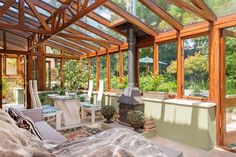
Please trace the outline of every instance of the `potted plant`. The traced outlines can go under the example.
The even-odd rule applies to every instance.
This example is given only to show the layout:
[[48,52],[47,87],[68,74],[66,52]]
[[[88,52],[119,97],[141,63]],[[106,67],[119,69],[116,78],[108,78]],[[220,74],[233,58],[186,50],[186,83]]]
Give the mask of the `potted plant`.
[[110,105],[106,105],[102,107],[102,116],[103,114],[104,118],[106,118],[105,124],[106,123],[112,123],[111,118],[113,118],[114,115],[116,111],[114,106]]
[[144,118],[144,113],[140,111],[136,110],[132,111],[134,110],[132,110],[128,112],[127,119],[128,123],[134,128],[134,131],[139,132],[141,132],[140,129],[144,124],[145,116]]

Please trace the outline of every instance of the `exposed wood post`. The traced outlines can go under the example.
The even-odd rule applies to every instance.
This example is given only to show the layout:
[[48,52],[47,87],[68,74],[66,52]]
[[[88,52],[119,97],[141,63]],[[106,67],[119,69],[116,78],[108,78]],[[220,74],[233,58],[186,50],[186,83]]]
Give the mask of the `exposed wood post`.
[[46,89],[46,54],[45,50],[46,48],[44,42],[42,45],[41,43],[38,47],[39,54],[38,57],[38,79],[37,77],[38,83],[38,87],[39,91],[47,90]]
[[7,45],[6,34],[5,30],[1,30],[3,31],[3,49],[6,50],[7,49]]
[[[224,134],[226,125],[226,121],[225,112],[224,108],[226,104],[225,102],[226,94],[226,57],[225,40],[226,35],[225,32],[227,30],[220,30],[220,81],[221,79],[220,93],[221,97],[220,95],[220,111],[218,111],[220,116],[221,125],[220,128],[220,136],[218,136],[219,134],[216,133],[216,137],[220,137],[220,139],[215,138],[217,139],[215,140],[220,140],[220,146],[224,146]],[[219,124],[219,121],[218,122]]]
[[220,84],[221,86],[220,81],[220,31],[217,26],[214,26],[212,22],[210,27],[209,44],[209,100],[215,103],[216,103],[216,144],[219,145],[220,145],[220,122],[221,124],[220,117],[220,89],[221,91]]
[[153,73],[155,74],[159,74],[159,49],[158,44],[154,42],[153,47]]
[[120,48],[119,53],[119,81],[120,83],[124,83],[124,68],[123,57],[123,53]]
[[111,78],[110,73],[110,69],[111,71],[110,66],[111,68],[110,63],[110,55],[107,50],[107,56],[106,54],[107,58],[107,66],[106,64],[107,68],[107,77],[106,75],[107,79],[107,90],[109,93],[111,89],[111,85],[110,82],[111,84],[110,80],[110,76]]
[[33,69],[33,63],[32,54],[28,55],[27,56],[27,103],[26,108],[29,109],[31,108],[31,98],[29,88],[29,80],[32,80],[33,78],[33,73],[32,75]]
[[184,55],[183,48],[184,44],[183,40],[180,36],[180,32],[178,32],[177,41],[177,98],[182,98],[182,97],[184,93]]
[[97,51],[96,53],[96,82],[97,80],[96,84],[96,88],[98,91],[99,87],[100,73],[100,61]]
[[0,54],[0,109],[2,109],[2,98],[3,100],[2,93],[2,54]]

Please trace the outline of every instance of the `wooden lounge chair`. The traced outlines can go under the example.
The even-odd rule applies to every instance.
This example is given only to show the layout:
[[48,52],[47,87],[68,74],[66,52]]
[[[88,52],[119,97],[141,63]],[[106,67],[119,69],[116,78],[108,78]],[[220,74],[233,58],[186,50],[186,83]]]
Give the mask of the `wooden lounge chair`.
[[30,91],[31,99],[33,106],[33,108],[38,108],[42,109],[43,114],[43,118],[48,119],[48,121],[52,120],[52,118],[56,117],[56,129],[60,129],[61,127],[61,117],[62,111],[58,110],[58,109],[51,105],[42,105],[38,94],[37,80],[30,80],[29,83],[29,87]]
[[91,112],[91,123],[95,123],[95,113],[96,111],[100,111],[101,109],[101,105],[102,99],[104,88],[104,82],[101,80],[99,80],[99,89],[97,97],[96,102],[95,104],[92,104],[88,102],[83,102],[82,105],[82,114],[83,118],[86,118],[86,112]]

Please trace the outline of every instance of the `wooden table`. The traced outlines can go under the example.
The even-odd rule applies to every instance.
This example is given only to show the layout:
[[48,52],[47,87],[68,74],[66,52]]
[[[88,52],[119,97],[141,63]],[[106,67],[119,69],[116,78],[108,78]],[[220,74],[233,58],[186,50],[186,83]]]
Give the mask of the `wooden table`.
[[62,124],[65,126],[75,125],[81,123],[80,112],[81,104],[79,98],[74,98],[70,96],[57,96],[53,98],[55,107],[56,107],[62,111],[63,112],[62,117]]

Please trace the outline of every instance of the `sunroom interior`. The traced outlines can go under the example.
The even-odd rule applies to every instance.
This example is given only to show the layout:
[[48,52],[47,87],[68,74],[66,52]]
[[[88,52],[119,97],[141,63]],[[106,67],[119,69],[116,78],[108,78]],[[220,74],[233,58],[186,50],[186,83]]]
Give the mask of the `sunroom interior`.
[[[113,105],[119,111],[119,101],[125,90],[134,88],[139,90],[138,94],[144,104],[144,114],[153,118],[157,129],[155,134],[193,147],[208,151],[217,147],[232,152],[236,152],[236,10],[236,0],[15,0],[0,0],[0,94],[0,106],[3,110],[10,107],[22,107],[26,109],[34,108],[30,93],[29,80],[36,80],[42,105],[49,103],[53,104],[53,100],[47,98],[47,92],[52,92],[57,87],[62,89],[68,87],[68,80],[72,74],[82,73],[80,87],[77,91],[87,93],[89,85],[89,80],[93,80],[93,92],[92,101],[96,102],[100,79],[104,84],[104,90],[101,105]],[[78,61],[80,65],[72,69],[65,68],[73,61]],[[165,94],[164,98],[159,98],[163,93]],[[71,74],[66,74],[65,70]]]

